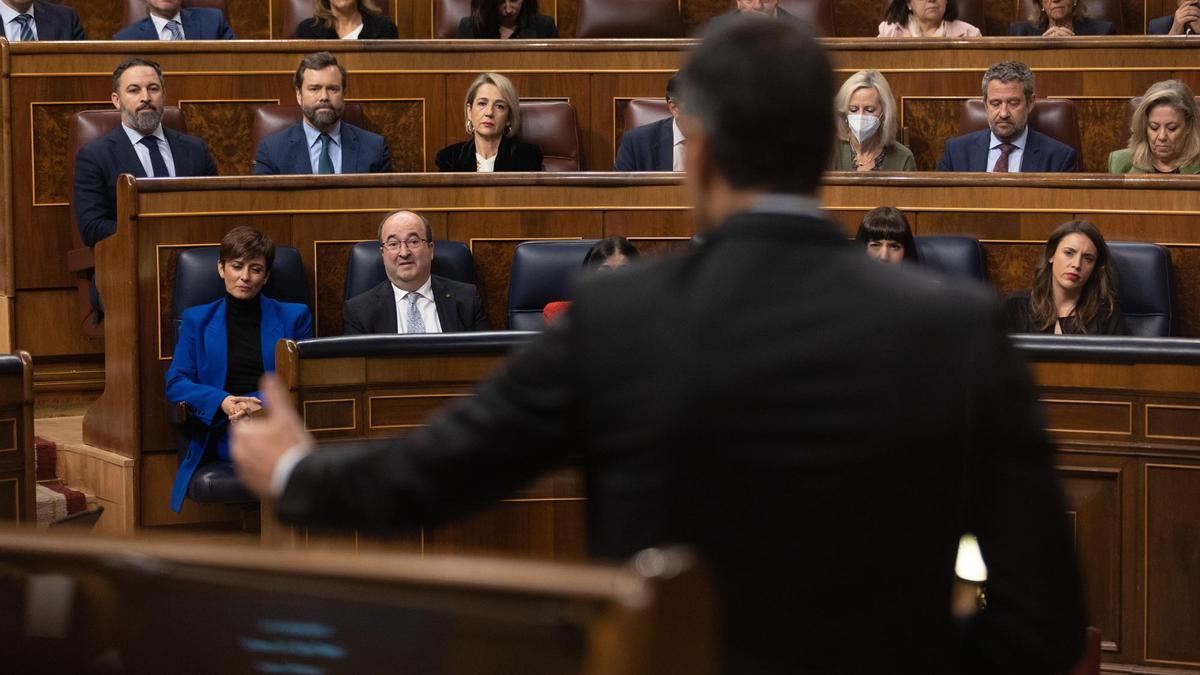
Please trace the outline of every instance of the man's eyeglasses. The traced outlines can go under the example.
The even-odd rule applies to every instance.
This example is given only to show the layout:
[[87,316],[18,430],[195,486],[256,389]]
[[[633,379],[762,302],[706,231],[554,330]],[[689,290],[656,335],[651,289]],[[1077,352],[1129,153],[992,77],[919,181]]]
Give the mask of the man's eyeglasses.
[[411,251],[417,250],[423,245],[431,240],[422,239],[414,236],[402,241],[390,239],[380,246],[391,253],[399,252],[402,246],[406,246]]

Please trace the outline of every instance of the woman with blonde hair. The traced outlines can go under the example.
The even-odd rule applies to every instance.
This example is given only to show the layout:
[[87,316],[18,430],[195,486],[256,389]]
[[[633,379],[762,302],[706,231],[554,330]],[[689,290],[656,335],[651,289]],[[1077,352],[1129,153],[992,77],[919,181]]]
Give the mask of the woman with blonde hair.
[[908,148],[896,141],[897,123],[896,105],[888,82],[878,70],[862,70],[849,77],[836,95],[834,101],[837,123],[838,140],[831,154],[830,169],[838,171],[917,171],[913,154]]
[[1124,173],[1200,174],[1200,126],[1197,122],[1198,109],[1193,93],[1186,84],[1178,80],[1168,80],[1153,84],[1144,94],[1132,117],[1130,128],[1131,134],[1128,147],[1111,153],[1109,157],[1109,173]]
[[1038,0],[1028,20],[1010,23],[1008,35],[1019,36],[1069,37],[1080,35],[1116,35],[1113,23],[1089,17],[1084,0]]
[[478,76],[468,89],[465,101],[465,129],[472,139],[445,147],[436,154],[435,163],[441,172],[542,171],[543,154],[539,146],[516,140],[521,124],[520,103],[516,88],[508,78],[495,73],[485,73]]
[[314,0],[314,16],[301,22],[297,28],[295,38],[300,39],[398,39],[398,29],[391,19],[383,15],[375,0]]

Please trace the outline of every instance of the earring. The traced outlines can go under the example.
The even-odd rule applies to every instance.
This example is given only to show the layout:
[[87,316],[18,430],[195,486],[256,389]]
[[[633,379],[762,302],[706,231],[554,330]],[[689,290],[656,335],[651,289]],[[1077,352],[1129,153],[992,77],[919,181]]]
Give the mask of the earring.
[[469,134],[473,134],[474,129],[473,128],[473,124],[472,122],[468,120],[466,126],[467,126],[467,130]]

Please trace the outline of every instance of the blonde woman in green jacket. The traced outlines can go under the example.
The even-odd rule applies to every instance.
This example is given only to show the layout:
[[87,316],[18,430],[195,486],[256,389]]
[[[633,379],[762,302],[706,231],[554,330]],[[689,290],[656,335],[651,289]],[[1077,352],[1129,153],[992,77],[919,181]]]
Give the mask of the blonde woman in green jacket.
[[1196,101],[1189,87],[1179,80],[1168,80],[1153,84],[1146,92],[1132,117],[1129,147],[1111,153],[1109,157],[1109,173],[1200,174],[1200,126]]

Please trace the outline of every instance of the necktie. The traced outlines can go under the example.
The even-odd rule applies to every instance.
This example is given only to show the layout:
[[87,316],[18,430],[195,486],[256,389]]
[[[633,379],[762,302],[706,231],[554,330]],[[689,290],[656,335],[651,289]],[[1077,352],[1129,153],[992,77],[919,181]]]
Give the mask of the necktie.
[[1003,143],[999,145],[1000,154],[995,164],[993,171],[997,173],[1005,173],[1009,172],[1008,161],[1010,153],[1016,146],[1010,143]]
[[426,329],[416,304],[421,295],[415,292],[409,292],[403,298],[409,302],[408,306],[406,320],[408,334],[425,333]]
[[180,22],[176,20],[171,20],[167,22],[166,27],[170,35],[170,40],[183,40],[184,36],[182,31]]
[[23,42],[31,41],[35,41],[36,39],[33,33],[31,25],[33,18],[30,14],[20,14],[13,20],[20,24],[20,29],[19,40]]
[[332,161],[329,152],[329,147],[332,140],[328,134],[322,133],[319,138],[321,144],[318,168],[318,174],[333,174],[335,173]]
[[157,138],[152,135],[146,135],[138,142],[145,146],[149,152],[153,174],[151,177],[169,177],[170,174],[160,151]]

